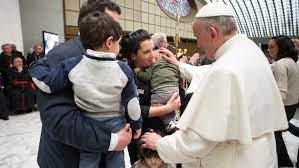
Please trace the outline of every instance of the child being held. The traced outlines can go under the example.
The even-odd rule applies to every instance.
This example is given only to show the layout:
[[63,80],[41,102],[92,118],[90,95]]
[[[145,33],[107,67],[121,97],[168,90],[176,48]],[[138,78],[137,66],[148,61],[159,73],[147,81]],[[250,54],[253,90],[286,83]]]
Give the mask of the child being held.
[[[41,59],[31,65],[30,72],[33,80],[39,89],[47,93],[63,92],[63,89],[72,87],[74,94],[74,99],[76,104],[81,110],[83,114],[96,120],[105,127],[112,132],[111,141],[108,151],[103,151],[106,156],[106,167],[124,167],[124,156],[123,151],[111,151],[115,148],[117,140],[114,134],[124,127],[127,119],[135,133],[133,138],[137,139],[140,136],[142,121],[140,108],[136,93],[136,86],[134,80],[134,74],[131,68],[121,61],[116,60],[119,50],[119,39],[121,38],[122,30],[120,24],[107,14],[98,12],[93,12],[83,18],[81,23],[79,23],[80,37],[83,45],[87,50],[85,54],[79,57],[75,57],[65,60],[59,64],[53,69],[49,69],[46,64],[46,58]],[[98,168],[102,153],[95,153],[81,150],[79,167]]]
[[[161,57],[161,53],[159,53],[159,50],[155,50],[154,54],[156,59],[154,63],[146,69],[137,71],[137,75],[138,79],[144,82],[150,82],[151,90],[152,93],[151,98],[151,105],[156,106],[163,104],[166,104],[171,97],[175,92],[179,93],[179,72],[178,68],[174,65],[169,63]],[[175,110],[161,117],[160,118],[165,126],[165,129],[168,133],[173,131],[176,127],[175,122],[176,124],[176,115]],[[162,47],[168,48],[165,45],[165,40],[167,44],[166,34],[161,33],[157,33],[152,36],[152,38],[156,49]]]

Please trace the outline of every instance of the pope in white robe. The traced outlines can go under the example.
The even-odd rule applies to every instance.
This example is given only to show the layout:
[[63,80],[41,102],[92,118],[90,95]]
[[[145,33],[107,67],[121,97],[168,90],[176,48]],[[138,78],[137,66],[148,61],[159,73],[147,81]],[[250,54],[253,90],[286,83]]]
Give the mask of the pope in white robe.
[[[195,77],[199,79],[198,85],[184,113],[176,126],[180,129],[173,134],[162,138],[158,135],[153,133],[147,133],[142,137],[143,147],[155,149],[164,162],[169,163],[183,163],[183,167],[224,168],[277,168],[277,163],[276,146],[275,142],[274,131],[287,129],[287,121],[283,103],[276,83],[269,65],[261,50],[249,39],[244,35],[233,33],[221,36],[217,34],[218,28],[216,27],[206,29],[212,32],[210,37],[208,32],[201,32],[197,30],[196,19],[193,24],[193,30],[198,40],[207,40],[201,46],[208,55],[212,55],[217,60],[212,65],[201,67],[196,67],[175,61],[172,53],[166,50],[162,50],[168,57],[164,58],[170,62],[178,65],[179,69],[185,77],[190,78]],[[215,17],[222,16],[233,17],[233,12],[226,5],[215,3],[210,3],[202,8],[195,17],[202,18]],[[223,41],[215,51],[211,50],[212,46],[219,41]],[[218,39],[212,36],[217,36]]]

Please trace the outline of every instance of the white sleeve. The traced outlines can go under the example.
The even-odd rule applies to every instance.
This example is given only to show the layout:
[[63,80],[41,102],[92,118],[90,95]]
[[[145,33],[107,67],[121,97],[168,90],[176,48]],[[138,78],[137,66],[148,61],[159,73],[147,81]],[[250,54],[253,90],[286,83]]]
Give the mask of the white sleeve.
[[191,81],[194,76],[199,76],[200,79],[201,77],[202,76],[210,69],[211,65],[195,66],[190,65],[185,63],[179,63],[178,68],[179,66],[179,71],[180,71],[183,77],[189,81]]
[[199,161],[200,159],[201,158],[208,154],[217,144],[217,142],[207,140],[202,137],[201,136],[190,129],[188,129],[185,131],[177,130],[174,134],[161,138],[157,143],[156,147],[159,155],[162,160],[167,163],[187,163]]
[[277,63],[273,66],[273,74],[276,81],[281,94],[282,99],[285,101],[287,99],[288,87],[288,81],[287,70],[286,65],[281,65]]
[[110,144],[108,150],[109,151],[113,151],[116,147],[118,143],[118,135],[115,133],[111,133],[111,137]]

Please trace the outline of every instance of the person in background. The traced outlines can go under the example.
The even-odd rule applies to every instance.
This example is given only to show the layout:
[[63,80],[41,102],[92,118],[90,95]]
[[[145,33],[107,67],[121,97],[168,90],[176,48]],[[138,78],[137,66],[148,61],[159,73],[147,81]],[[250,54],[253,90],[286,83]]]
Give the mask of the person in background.
[[[281,36],[276,36],[271,38],[268,43],[268,49],[270,56],[276,61],[273,65],[273,74],[278,86],[284,105],[285,110],[286,112],[288,122],[294,117],[296,110],[297,105],[299,98],[299,68],[296,63],[298,59],[296,50],[292,41],[290,37],[283,35],[279,35]],[[277,147],[278,165],[281,166],[287,166],[292,167],[293,165],[289,157],[284,141],[282,137],[282,131],[276,131],[275,134]]]
[[189,62],[190,64],[194,66],[200,66],[199,62],[200,60],[200,54],[199,53],[195,53],[190,57]]
[[216,61],[212,59],[205,55],[202,55],[201,58],[201,65],[208,65],[213,63],[214,62]]
[[[183,163],[183,166],[211,168],[272,168],[277,167],[277,158],[276,153],[274,131],[282,130],[286,129],[288,125],[281,97],[270,67],[264,55],[257,45],[245,35],[239,34],[238,27],[234,15],[234,11],[229,6],[219,2],[212,2],[202,7],[197,13],[192,26],[194,35],[197,39],[197,46],[202,48],[209,57],[217,60],[210,67],[208,73],[205,73],[203,78],[198,86],[177,125],[179,129],[174,134],[162,137],[154,133],[147,132],[142,137],[143,147],[152,149],[157,151],[161,159],[167,163]],[[178,62],[174,56],[169,50],[163,49],[162,52],[166,55],[165,59],[178,66],[181,73],[202,73],[201,68]]]
[[33,111],[33,108],[35,104],[35,90],[33,82],[32,83],[31,78],[29,75],[28,70],[23,64],[23,60],[19,57],[14,57],[13,60],[13,64],[12,68],[9,69],[7,74],[8,76],[8,83],[6,87],[6,90],[7,96],[9,100],[9,105],[11,113],[16,114]]
[[28,53],[27,58],[27,64],[29,67],[31,63],[35,61],[39,60],[39,59],[44,57],[44,54],[43,49],[40,43],[35,43],[33,46],[33,51],[32,53]]
[[6,99],[6,95],[5,97],[3,90],[4,92],[4,84],[1,72],[0,73],[0,119],[7,120],[9,119],[8,114],[9,113],[8,108],[8,104]]
[[12,52],[11,52],[13,56],[16,56],[22,58],[24,62],[25,59],[22,52],[17,50],[17,46],[15,44],[11,44],[12,48]]
[[13,64],[12,65],[13,57],[11,53],[12,52],[12,48],[10,44],[8,43],[1,45],[2,49],[2,51],[0,55],[0,71],[2,74],[2,75],[4,82],[4,86],[6,86],[8,80],[7,75],[8,69],[12,68]]
[[299,39],[292,39],[292,41],[294,45],[296,52],[297,50],[298,56],[299,54]]

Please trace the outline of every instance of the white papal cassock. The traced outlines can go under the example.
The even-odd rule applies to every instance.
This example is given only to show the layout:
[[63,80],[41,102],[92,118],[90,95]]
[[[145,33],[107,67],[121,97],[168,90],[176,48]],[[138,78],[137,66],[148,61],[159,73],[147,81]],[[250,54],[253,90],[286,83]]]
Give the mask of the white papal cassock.
[[189,167],[220,168],[270,168],[277,167],[277,161],[275,141],[273,132],[277,130],[282,130],[287,128],[287,122],[283,103],[277,86],[267,61],[260,49],[250,40],[244,35],[237,34],[224,43],[215,53],[216,62],[209,66],[203,68],[199,67],[195,67],[185,64],[180,64],[179,69],[186,77],[191,78],[195,76],[201,75],[199,84],[184,113],[180,119],[177,126],[180,130],[169,136],[164,137],[157,142],[157,150],[160,156],[165,162],[174,163],[186,163]]

